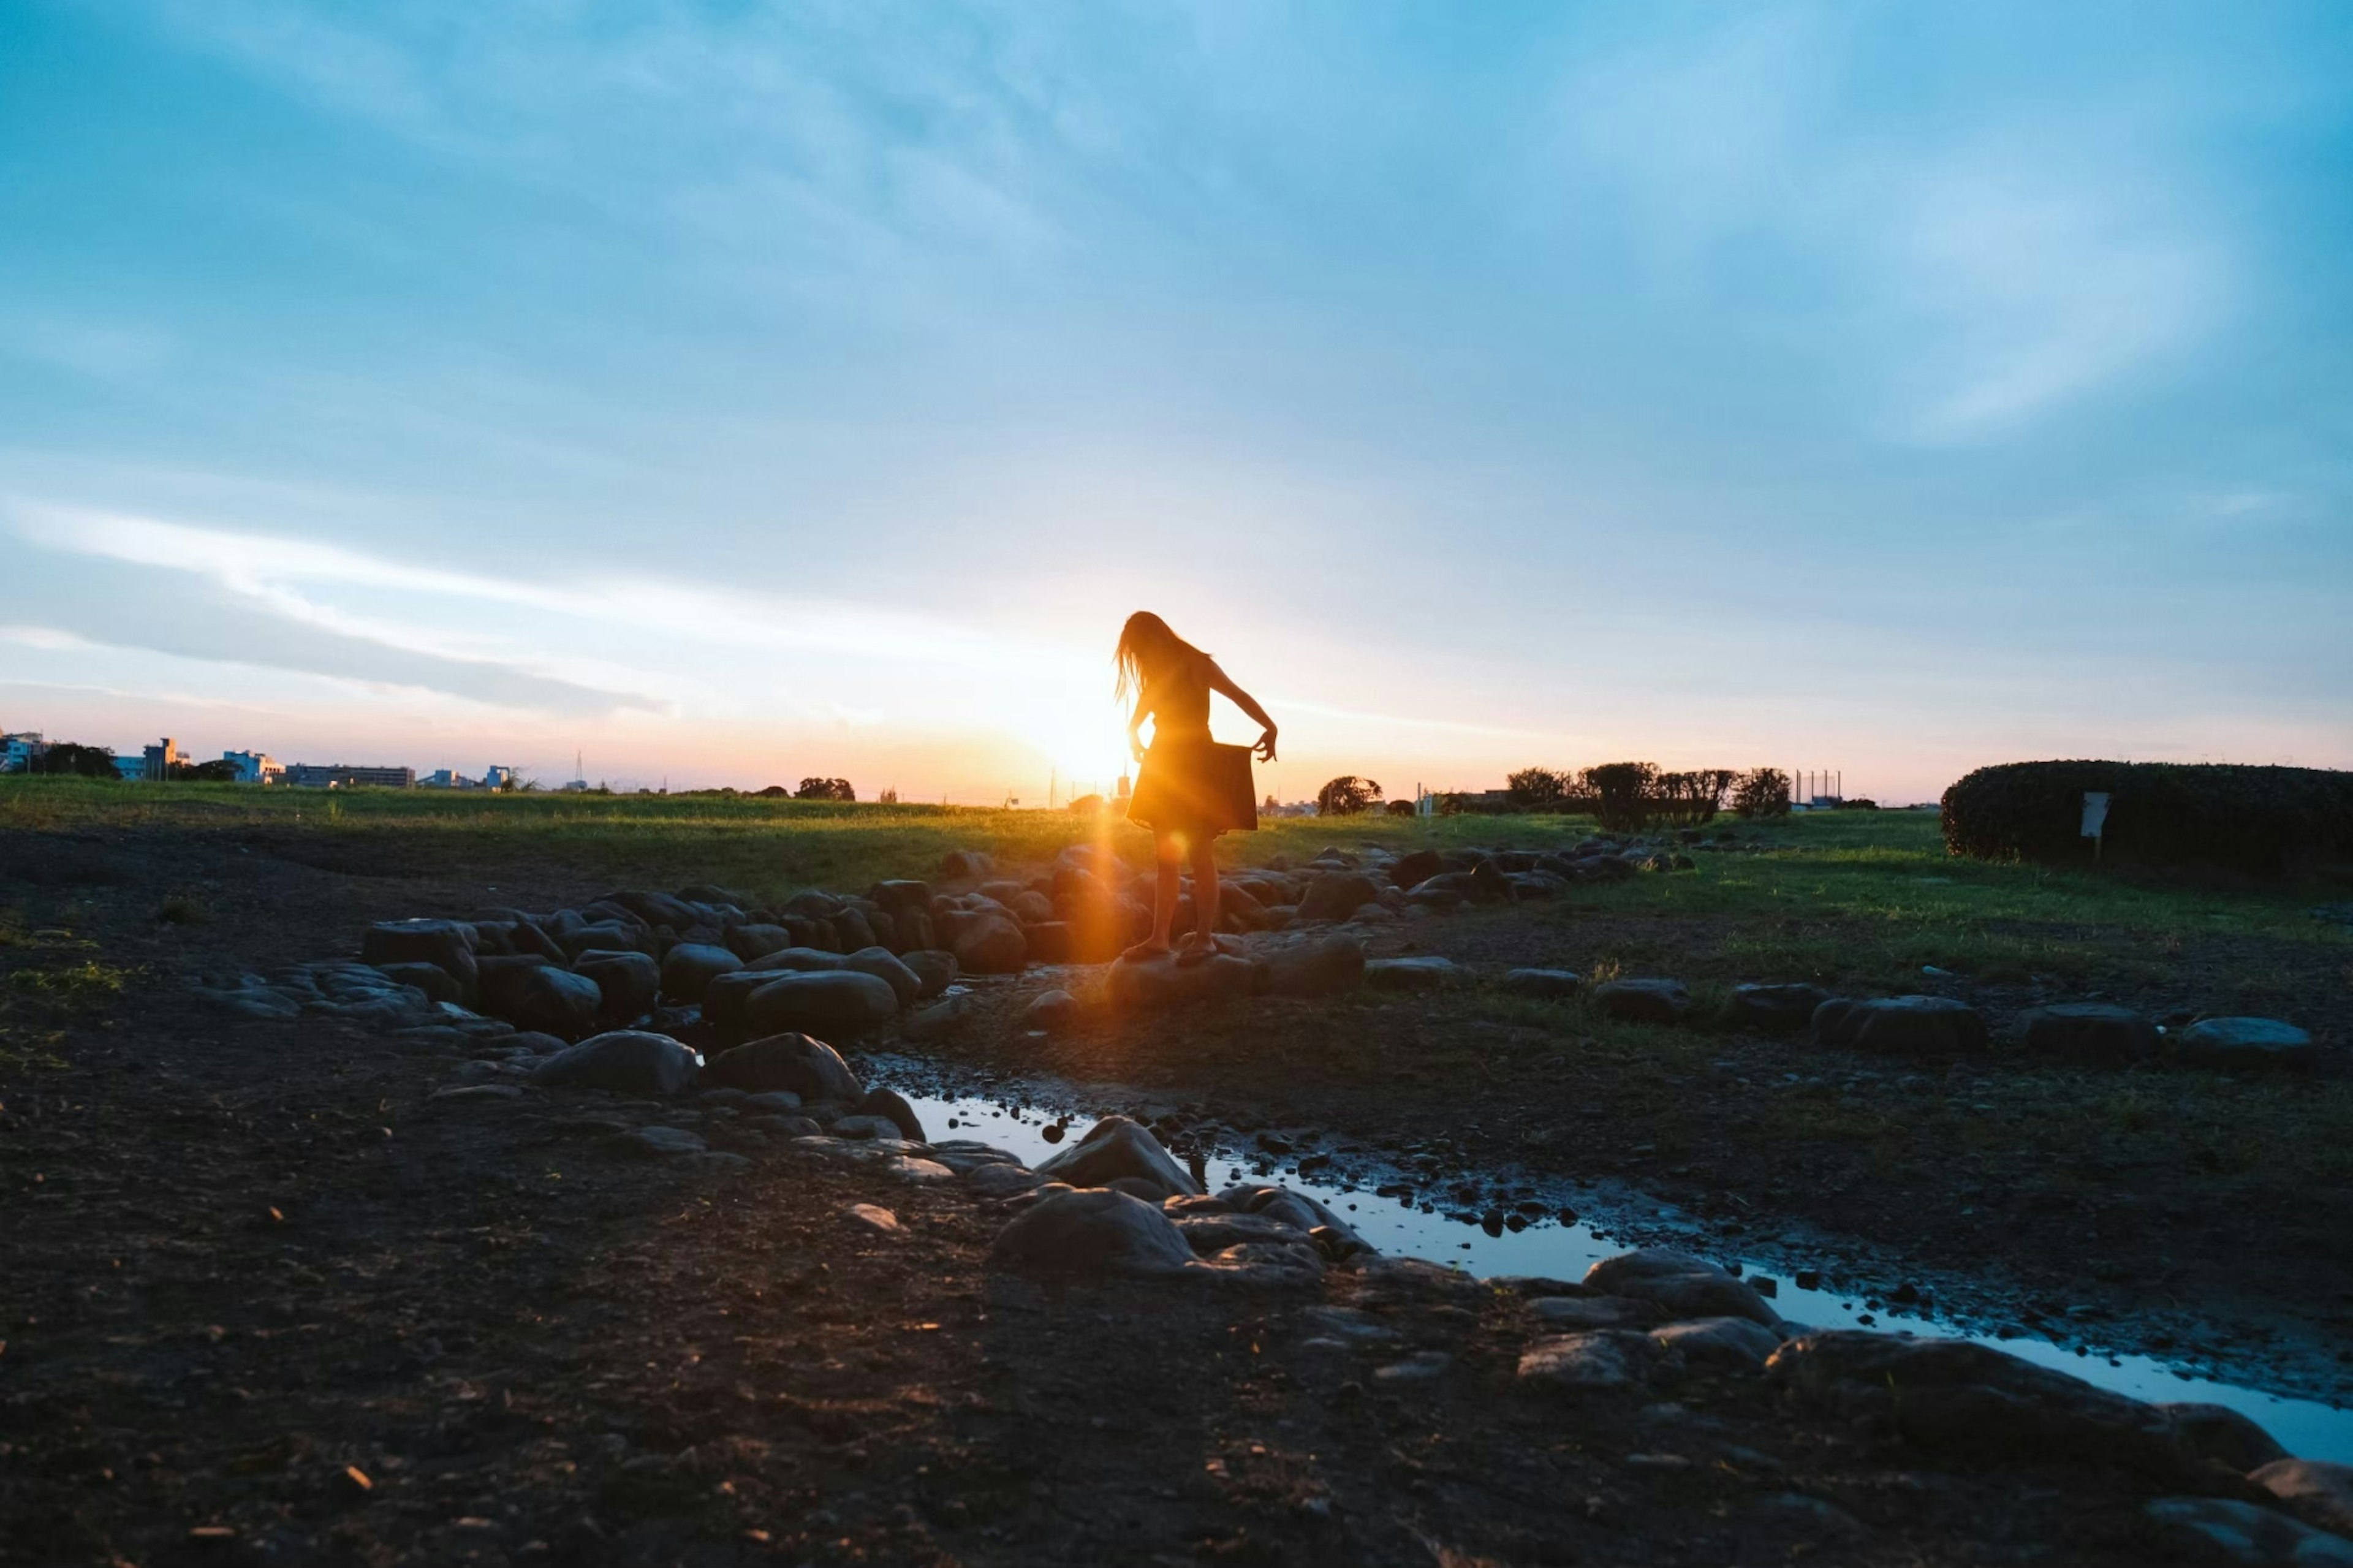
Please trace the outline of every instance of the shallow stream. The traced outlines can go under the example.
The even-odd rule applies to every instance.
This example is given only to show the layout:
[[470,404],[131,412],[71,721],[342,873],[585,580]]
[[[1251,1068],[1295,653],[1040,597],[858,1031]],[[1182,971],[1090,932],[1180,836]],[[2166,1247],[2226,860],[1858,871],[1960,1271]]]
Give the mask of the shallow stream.
[[[2290,1453],[2306,1458],[2353,1463],[2353,1409],[2316,1400],[2274,1394],[2246,1384],[2215,1380],[2155,1357],[2070,1347],[2028,1332],[2002,1338],[1937,1316],[1934,1305],[1904,1305],[1796,1282],[1802,1270],[1741,1258],[1737,1249],[1693,1226],[1680,1244],[1734,1269],[1769,1292],[1785,1319],[1816,1328],[1862,1328],[1973,1339],[2136,1398],[2150,1401],[2200,1401],[2232,1407],[2262,1423]],[[1577,1280],[1593,1262],[1637,1244],[1613,1238],[1599,1215],[1562,1220],[1563,1204],[1514,1219],[1523,1228],[1492,1227],[1401,1197],[1378,1195],[1357,1179],[1302,1177],[1283,1157],[1254,1152],[1239,1159],[1228,1152],[1205,1158],[1206,1190],[1213,1194],[1238,1181],[1272,1181],[1313,1195],[1344,1215],[1367,1243],[1385,1253],[1451,1263],[1479,1276],[1524,1275]],[[1035,1166],[1082,1135],[1095,1116],[1133,1106],[1090,1107],[1083,1093],[1069,1086],[1026,1081],[1017,1089],[961,1079],[934,1064],[906,1058],[869,1058],[874,1079],[905,1095],[933,1137],[976,1137]],[[1653,1219],[1674,1215],[1654,1207]]]

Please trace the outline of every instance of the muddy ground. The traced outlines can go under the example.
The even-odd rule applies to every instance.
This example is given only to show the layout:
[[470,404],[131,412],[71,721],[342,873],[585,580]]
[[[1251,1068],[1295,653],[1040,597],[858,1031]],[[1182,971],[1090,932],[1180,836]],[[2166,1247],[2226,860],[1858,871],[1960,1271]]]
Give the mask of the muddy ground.
[[[0,968],[52,972],[69,961],[127,975],[121,992],[13,989],[0,1134],[0,1563],[1380,1563],[2148,1562],[2144,1480],[2084,1464],[1957,1466],[1785,1405],[1759,1382],[1695,1377],[1668,1396],[1547,1397],[1514,1380],[1514,1358],[1534,1331],[1518,1297],[1477,1288],[1375,1301],[1399,1337],[1377,1355],[1313,1349],[1303,1300],[1144,1284],[1050,1291],[988,1275],[984,1253],[1004,1215],[953,1189],[881,1187],[879,1178],[744,1140],[753,1167],[734,1175],[622,1160],[607,1134],[670,1108],[577,1094],[436,1107],[452,1067],[334,1022],[231,1023],[191,999],[193,976],[351,953],[366,921],[506,901],[554,905],[596,890],[547,867],[302,864],[262,841],[132,834],[0,845],[0,902],[17,918]],[[1546,1025],[1464,1019],[1444,1000],[1263,1007],[1051,1045],[984,1021],[960,1048],[976,1057],[1189,1086],[1232,1117],[1315,1119],[1636,1173],[1889,1235],[1906,1223],[1843,1151],[1768,1159],[1742,1142],[1729,1089],[1682,1083],[1683,1112],[1644,1133],[1641,1102],[1599,1067],[1546,1066]],[[2065,1279],[2089,1219],[2021,1202],[1987,1240]],[[2200,1220],[2168,1256],[2211,1272],[2229,1252]],[[1422,1347],[1453,1357],[1443,1376],[1383,1377],[1390,1356]],[[1475,918],[1422,943],[1521,941]],[[888,1205],[901,1229],[884,1235],[847,1214],[855,1201]],[[1914,1234],[1919,1250],[1967,1245],[1969,1230]],[[1710,1044],[1725,1060],[1790,1047]]]

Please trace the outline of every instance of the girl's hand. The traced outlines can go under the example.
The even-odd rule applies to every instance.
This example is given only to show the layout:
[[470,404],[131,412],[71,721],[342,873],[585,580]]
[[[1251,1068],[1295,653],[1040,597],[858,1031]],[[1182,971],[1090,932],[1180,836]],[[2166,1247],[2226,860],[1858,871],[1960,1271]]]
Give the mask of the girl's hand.
[[1134,761],[1141,765],[1146,759],[1147,749],[1136,735],[1132,732],[1130,736],[1130,744],[1132,755]]
[[1269,724],[1252,749],[1261,761],[1271,763],[1276,759],[1277,731],[1274,725]]

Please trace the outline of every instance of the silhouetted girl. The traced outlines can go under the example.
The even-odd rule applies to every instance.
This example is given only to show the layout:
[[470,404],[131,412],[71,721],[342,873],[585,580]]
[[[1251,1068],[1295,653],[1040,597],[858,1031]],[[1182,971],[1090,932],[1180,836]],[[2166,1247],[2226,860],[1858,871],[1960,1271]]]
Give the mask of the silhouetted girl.
[[[1213,841],[1221,832],[1256,829],[1256,801],[1250,770],[1251,752],[1271,763],[1275,757],[1277,727],[1253,698],[1228,678],[1211,657],[1182,639],[1156,615],[1139,611],[1126,619],[1115,650],[1119,694],[1137,696],[1129,731],[1131,750],[1143,765],[1127,815],[1155,833],[1157,881],[1152,935],[1125,954],[1135,959],[1169,952],[1184,859],[1190,853],[1198,926],[1176,952],[1179,963],[1198,962],[1213,954],[1220,899]],[[1212,740],[1209,724],[1210,694],[1222,693],[1263,728],[1254,747],[1221,745]],[[1155,728],[1148,751],[1138,731],[1148,718]]]

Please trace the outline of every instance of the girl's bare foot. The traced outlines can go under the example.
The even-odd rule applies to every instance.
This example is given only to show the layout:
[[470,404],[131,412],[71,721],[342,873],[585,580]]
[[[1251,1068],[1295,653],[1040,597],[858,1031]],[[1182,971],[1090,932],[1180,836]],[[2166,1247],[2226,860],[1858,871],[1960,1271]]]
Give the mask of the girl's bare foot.
[[1160,957],[1167,956],[1172,951],[1168,942],[1159,939],[1152,939],[1134,945],[1124,951],[1121,956],[1123,962],[1143,962]]
[[1219,949],[1213,937],[1206,937],[1198,931],[1187,934],[1180,942],[1176,951],[1176,961],[1179,965],[1187,966],[1198,964],[1217,954]]

